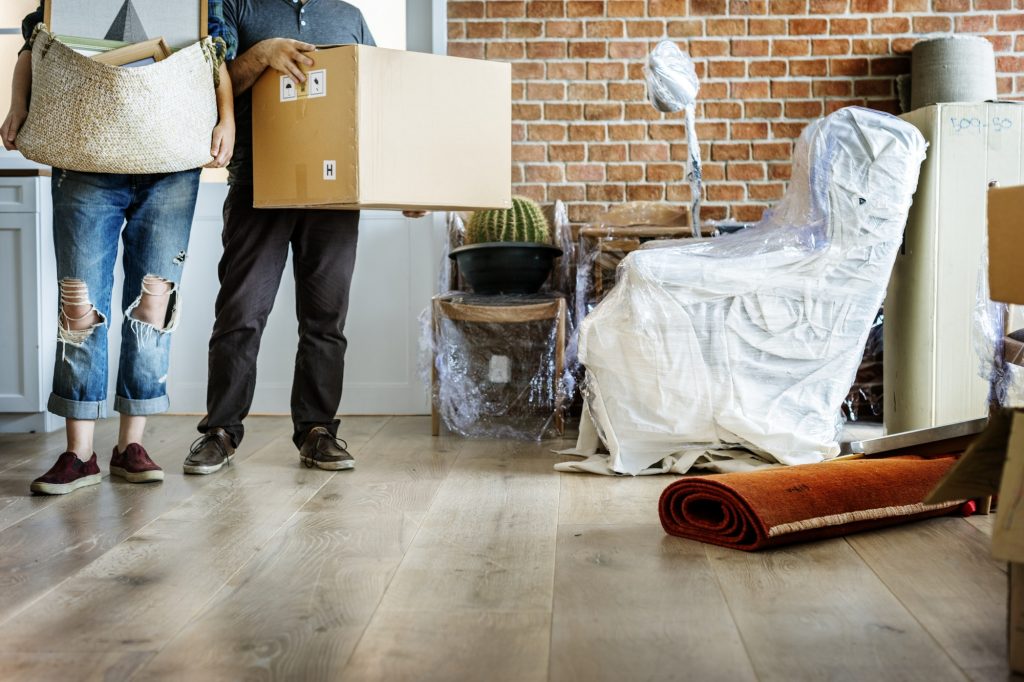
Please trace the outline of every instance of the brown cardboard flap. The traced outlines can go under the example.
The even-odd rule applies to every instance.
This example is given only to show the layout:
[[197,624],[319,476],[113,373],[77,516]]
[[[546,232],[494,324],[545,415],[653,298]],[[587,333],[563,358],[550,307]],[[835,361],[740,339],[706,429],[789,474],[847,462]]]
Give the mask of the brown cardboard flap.
[[936,504],[942,502],[993,496],[998,492],[1013,419],[1013,411],[1005,410],[992,415],[985,429],[967,449],[954,466],[932,491],[924,501],[925,504]]
[[1024,304],[1024,212],[1024,185],[1001,188],[991,188],[988,193],[989,270],[990,296],[992,300],[1012,304]]

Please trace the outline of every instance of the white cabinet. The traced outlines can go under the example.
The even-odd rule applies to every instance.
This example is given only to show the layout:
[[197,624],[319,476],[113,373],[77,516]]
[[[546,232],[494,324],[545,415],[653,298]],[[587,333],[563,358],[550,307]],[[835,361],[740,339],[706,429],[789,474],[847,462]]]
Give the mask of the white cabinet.
[[0,325],[0,431],[54,430],[61,422],[45,412],[51,382],[56,342],[54,315],[57,306],[49,195],[50,178],[31,170],[0,171],[0,309],[4,318]]

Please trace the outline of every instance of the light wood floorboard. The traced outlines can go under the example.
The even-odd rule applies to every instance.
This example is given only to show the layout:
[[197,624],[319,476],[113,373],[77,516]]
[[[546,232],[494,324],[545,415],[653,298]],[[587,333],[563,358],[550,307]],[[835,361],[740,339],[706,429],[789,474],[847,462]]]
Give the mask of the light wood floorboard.
[[[297,460],[288,418],[252,417],[235,465],[213,476],[188,478],[179,471],[197,421],[194,417],[153,418],[147,447],[168,474],[162,485],[131,485],[115,480],[63,497],[29,497],[26,486],[63,450],[62,434],[0,435],[0,680],[268,680],[443,681],[824,680],[1005,680],[1005,568],[987,557],[992,517],[946,518],[754,555],[667,537],[659,525],[656,502],[673,477],[618,478],[553,472],[563,442],[529,443],[430,437],[427,417],[368,417],[343,419],[342,433],[358,462],[356,471],[335,473],[303,468]],[[117,422],[109,419],[98,426],[101,465],[105,473]]]

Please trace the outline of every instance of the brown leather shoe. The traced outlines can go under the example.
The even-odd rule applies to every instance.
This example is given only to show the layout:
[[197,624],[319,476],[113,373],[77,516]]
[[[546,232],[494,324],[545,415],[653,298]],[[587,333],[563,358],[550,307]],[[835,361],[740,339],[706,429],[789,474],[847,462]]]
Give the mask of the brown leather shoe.
[[233,458],[234,450],[229,435],[222,428],[213,428],[196,440],[192,445],[183,466],[184,473],[203,475],[217,472],[226,464],[230,464]]
[[321,469],[334,471],[354,469],[355,465],[354,459],[347,450],[347,443],[337,438],[326,427],[314,427],[308,433],[300,449],[300,459],[304,465],[310,468],[316,467]]
[[152,461],[145,449],[139,444],[133,443],[128,445],[124,452],[119,453],[117,446],[114,446],[110,465],[110,471],[112,475],[118,476],[132,483],[136,483],[160,481],[164,480],[164,472],[156,463]]

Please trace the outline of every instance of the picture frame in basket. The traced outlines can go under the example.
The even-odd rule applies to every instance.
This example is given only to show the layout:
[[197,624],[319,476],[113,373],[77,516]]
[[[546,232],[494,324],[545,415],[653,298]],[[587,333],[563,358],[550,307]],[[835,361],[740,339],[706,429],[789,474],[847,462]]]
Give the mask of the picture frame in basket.
[[44,22],[53,34],[68,44],[93,41],[118,45],[137,43],[162,37],[172,50],[187,47],[208,35],[208,0],[192,0],[188,2],[169,2],[165,0],[92,0],[85,2],[78,0],[45,0]]

